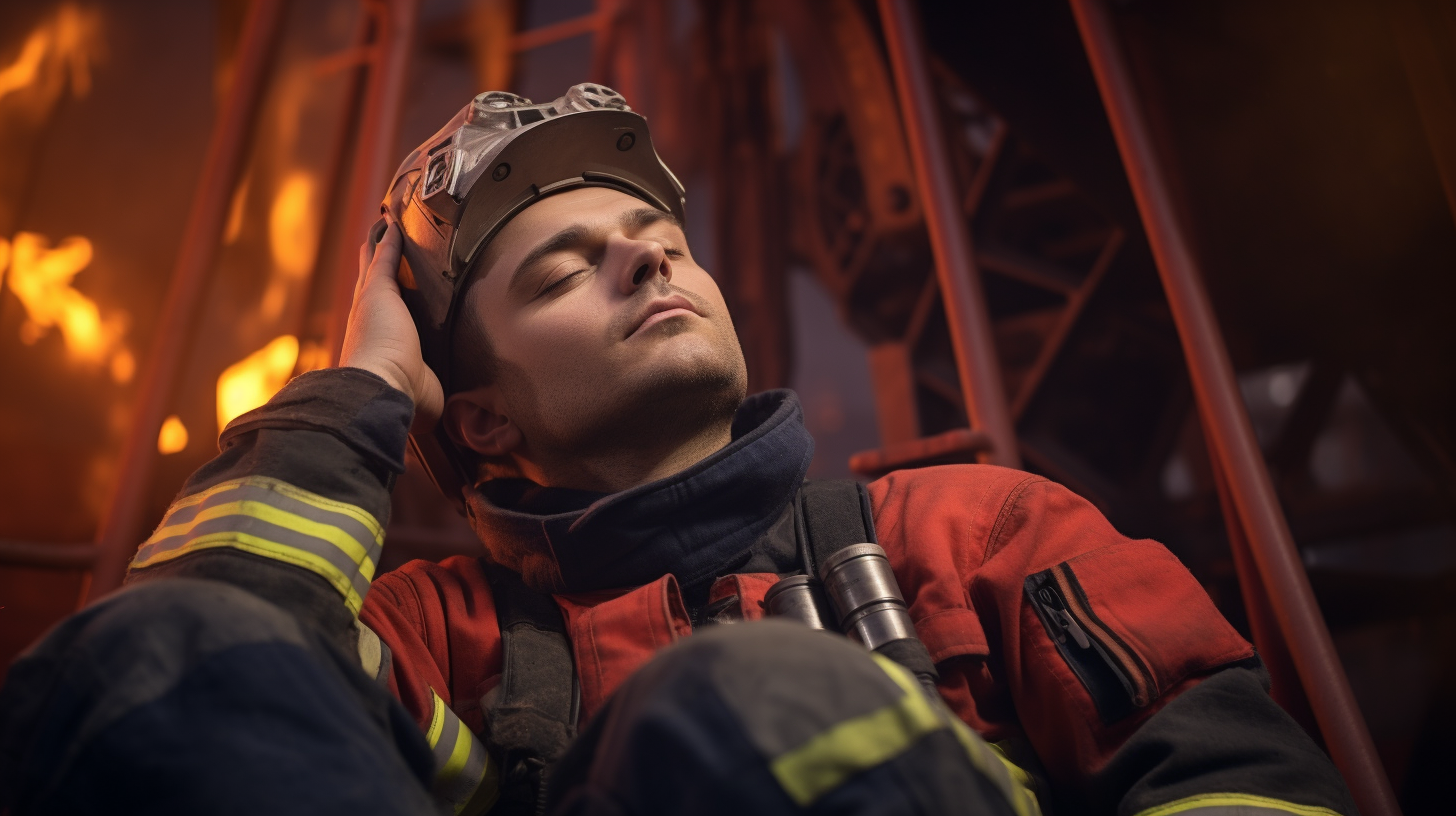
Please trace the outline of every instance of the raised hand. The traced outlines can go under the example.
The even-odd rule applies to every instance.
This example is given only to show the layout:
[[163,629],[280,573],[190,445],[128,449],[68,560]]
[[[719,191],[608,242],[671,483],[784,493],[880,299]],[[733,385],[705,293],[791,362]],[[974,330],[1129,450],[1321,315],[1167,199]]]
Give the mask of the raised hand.
[[360,271],[348,319],[339,365],[359,368],[376,374],[411,398],[415,405],[414,430],[418,432],[432,428],[442,412],[443,394],[439,380],[423,360],[418,334],[410,314],[401,297],[397,278],[402,241],[398,226],[391,219],[381,235],[377,224],[360,249]]

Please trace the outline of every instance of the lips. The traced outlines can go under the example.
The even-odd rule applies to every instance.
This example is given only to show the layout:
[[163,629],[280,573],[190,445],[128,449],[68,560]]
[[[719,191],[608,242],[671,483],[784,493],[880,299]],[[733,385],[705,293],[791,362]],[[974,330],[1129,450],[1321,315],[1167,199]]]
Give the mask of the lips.
[[[635,334],[650,322],[654,324],[661,320],[653,320],[656,316],[671,312],[685,312],[697,315],[701,315],[696,306],[689,300],[681,295],[673,295],[667,297],[659,298],[652,301],[634,318],[627,336],[631,336]],[[669,317],[664,317],[660,319],[669,319]]]

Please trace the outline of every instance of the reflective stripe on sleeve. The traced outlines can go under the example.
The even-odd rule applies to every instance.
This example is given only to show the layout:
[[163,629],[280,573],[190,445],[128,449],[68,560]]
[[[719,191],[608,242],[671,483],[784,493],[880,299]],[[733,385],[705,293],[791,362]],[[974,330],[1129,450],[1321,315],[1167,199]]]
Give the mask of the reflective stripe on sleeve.
[[905,693],[893,704],[861,716],[844,721],[772,761],[770,769],[790,797],[803,808],[859,773],[894,759],[930,733],[949,728],[954,732],[974,767],[992,781],[1003,794],[1018,816],[1040,816],[1039,806],[1031,792],[1014,781],[1008,765],[984,741],[947,710],[929,698],[920,687],[918,681],[901,666],[877,654],[871,655],[879,666]]
[[175,502],[154,534],[143,544],[132,561],[131,569],[143,569],[196,551],[221,547],[236,549],[298,566],[320,575],[341,593],[350,609],[357,615],[374,574],[382,548],[383,528],[364,509],[318,495],[273,478],[254,476],[224,482]]
[[425,736],[435,757],[434,794],[446,803],[453,813],[468,816],[483,813],[493,805],[498,795],[498,774],[484,746],[437,695],[432,692],[433,706],[431,721]]
[[1341,816],[1334,811],[1323,807],[1297,804],[1273,798],[1250,794],[1236,793],[1209,793],[1188,797],[1140,811],[1136,816],[1170,816],[1187,814],[1191,816],[1274,816],[1278,814],[1293,814],[1297,816]]

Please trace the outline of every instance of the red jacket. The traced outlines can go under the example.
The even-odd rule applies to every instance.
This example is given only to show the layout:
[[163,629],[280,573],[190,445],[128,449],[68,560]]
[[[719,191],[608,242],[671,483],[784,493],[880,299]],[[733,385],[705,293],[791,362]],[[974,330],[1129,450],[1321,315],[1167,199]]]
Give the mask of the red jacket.
[[[1354,813],[1347,792],[1329,760],[1270,698],[1254,651],[1223,620],[1192,576],[1160,544],[1121,537],[1093,507],[1064,488],[1025,473],[984,466],[954,466],[896,473],[869,486],[876,526],[920,634],[940,672],[942,693],[959,716],[988,739],[1032,750],[1054,784],[1044,792],[1073,812],[1167,815],[1204,806],[1298,814]],[[375,579],[394,475],[400,472],[413,407],[405,396],[364,371],[338,368],[300,376],[265,406],[228,426],[219,456],[192,475],[159,532],[136,555],[131,580],[204,579],[231,583],[264,598],[340,649],[357,649],[369,676],[389,665],[388,684],[419,724],[442,772],[436,783],[448,802],[494,792],[483,747],[457,729],[485,730],[479,700],[499,683],[503,651],[494,607],[480,561],[458,557],[437,565],[417,562]],[[759,617],[762,597],[779,573],[797,568],[794,499],[813,453],[792,393],[771,392],[746,399],[734,421],[733,443],[673,477],[607,496],[498,480],[467,497],[473,523],[492,561],[517,572],[530,587],[555,591],[575,654],[585,718],[658,649],[693,633],[689,607],[675,581],[682,578],[695,615],[736,594],[741,617]],[[371,630],[388,644],[393,659],[385,661]],[[210,502],[206,524],[187,522]]]
[[[991,742],[1025,733],[1052,778],[1076,784],[1094,774],[1145,720],[1213,669],[1254,656],[1253,648],[1223,619],[1192,575],[1160,543],[1124,538],[1085,500],[1046,479],[1008,469],[972,464],[893,473],[869,486],[879,541],[888,554],[920,636],[940,669],[942,694],[959,716]],[[474,732],[483,728],[479,699],[500,681],[501,637],[480,561],[458,556],[439,564],[414,562],[376,580],[360,616],[394,651],[390,685],[424,728],[431,717],[433,689]],[[643,587],[555,596],[567,623],[581,686],[583,723],[619,684],[661,648],[693,632],[676,580],[669,574]],[[1026,576],[1064,564],[1074,572],[1098,621],[1140,660],[1150,703],[1110,726],[1104,725],[1093,702],[1022,594]],[[778,576],[760,573],[728,575],[716,580],[709,601],[738,594],[743,619],[762,617],[761,599]]]

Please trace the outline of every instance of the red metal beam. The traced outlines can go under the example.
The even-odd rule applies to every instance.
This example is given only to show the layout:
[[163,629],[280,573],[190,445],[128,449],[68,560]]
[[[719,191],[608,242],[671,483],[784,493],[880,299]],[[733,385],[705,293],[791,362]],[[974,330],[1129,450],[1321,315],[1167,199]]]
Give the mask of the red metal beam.
[[1224,476],[1237,518],[1230,521],[1243,529],[1264,586],[1244,586],[1245,593],[1265,591],[1332,756],[1347,781],[1359,809],[1366,816],[1397,816],[1399,809],[1318,608],[1243,405],[1226,348],[1196,262],[1178,220],[1172,195],[1157,156],[1129,69],[1120,50],[1113,20],[1102,0],[1070,0],[1180,335],[1209,445]]
[[919,192],[922,198],[964,400],[972,430],[983,431],[993,442],[983,461],[1010,467],[1020,467],[1020,457],[997,357],[989,317],[961,207],[961,196],[954,186],[956,177],[939,119],[936,96],[927,65],[927,51],[915,4],[904,0],[879,0],[879,9]]
[[36,568],[66,570],[89,570],[96,561],[97,547],[93,542],[65,543],[0,540],[0,565],[7,567]]
[[1415,0],[1395,0],[1385,4],[1394,36],[1451,212],[1456,217],[1456,87],[1450,82],[1447,66],[1455,63],[1443,49],[1442,38],[1448,46],[1456,29],[1456,16],[1451,10]]
[[380,205],[393,172],[402,158],[396,146],[401,103],[414,40],[419,0],[379,0],[372,4],[377,35],[374,39],[375,60],[370,67],[360,115],[354,125],[358,136],[338,239],[333,302],[326,339],[332,361],[338,360],[358,272],[358,247],[364,240],[369,228],[380,216]]
[[1252,639],[1261,656],[1271,680],[1270,696],[1309,733],[1319,740],[1320,731],[1279,624],[1258,572],[1250,546],[1235,509],[1229,487],[1214,452],[1210,450],[1210,463],[1229,542],[1231,555],[1241,589],[1242,598]]
[[606,16],[600,12],[591,13],[527,31],[518,32],[511,38],[511,48],[517,52],[530,50],[586,34],[600,34],[603,26],[607,21]]
[[932,436],[884,446],[878,449],[857,453],[850,458],[849,467],[856,474],[877,478],[894,470],[953,462],[968,462],[975,456],[992,449],[992,441],[985,433],[962,428],[958,428]]
[[181,241],[178,257],[143,370],[129,432],[125,440],[112,496],[98,531],[96,562],[83,603],[97,599],[119,586],[129,561],[145,533],[144,514],[157,452],[156,440],[173,395],[177,375],[214,262],[232,194],[244,163],[256,115],[264,91],[281,20],[282,0],[253,0],[243,26],[232,75],[232,84],[216,120]]

